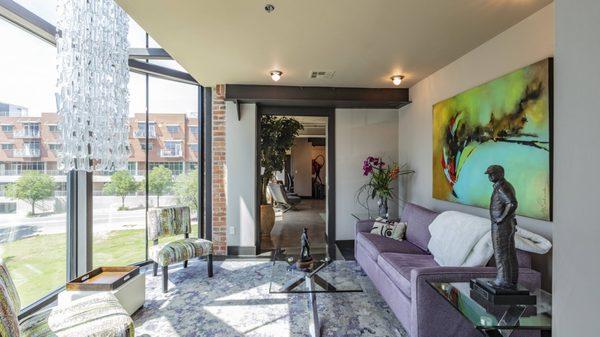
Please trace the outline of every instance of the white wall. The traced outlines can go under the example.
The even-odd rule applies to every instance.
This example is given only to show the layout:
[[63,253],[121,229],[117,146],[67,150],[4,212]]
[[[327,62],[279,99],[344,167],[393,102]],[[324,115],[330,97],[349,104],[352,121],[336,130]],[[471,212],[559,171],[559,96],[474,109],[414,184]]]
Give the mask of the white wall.
[[599,336],[598,322],[600,297],[598,286],[600,278],[600,219],[598,212],[600,201],[600,182],[598,178],[600,135],[600,111],[598,101],[600,97],[600,0],[556,0],[556,7],[555,109],[555,197],[554,201],[555,211],[554,240],[555,247],[553,276],[553,336],[564,337]]
[[[354,239],[354,225],[357,220],[351,216],[353,212],[365,213],[364,209],[357,204],[355,198],[357,190],[368,180],[362,174],[362,162],[368,155],[381,156],[388,161],[398,161],[398,109],[336,109],[335,116],[335,135],[336,155],[335,159],[336,171],[336,240],[349,240]],[[392,218],[397,215],[396,208],[393,204],[389,204]],[[372,201],[373,209],[377,209],[376,203]]]
[[[227,245],[253,247],[255,243],[255,221],[256,217],[255,206],[255,190],[256,180],[254,175],[256,159],[255,152],[255,130],[256,104],[241,104],[241,120],[238,121],[236,105],[231,102],[226,102],[226,160],[227,212]],[[235,233],[230,232],[232,227]]]
[[[554,54],[554,5],[551,4],[453,62],[410,88],[411,104],[401,109],[399,119],[399,130],[400,136],[399,155],[400,161],[409,163],[416,171],[407,188],[408,200],[439,211],[453,209],[488,217],[488,210],[432,199],[432,107],[435,103],[519,68],[526,66]],[[519,224],[551,239],[553,227],[552,223],[548,222],[519,217]],[[544,273],[544,284],[549,285],[551,262],[547,256],[536,261],[536,268]],[[560,175],[555,174],[555,181],[560,180]],[[556,130],[560,129],[560,123],[556,122]]]

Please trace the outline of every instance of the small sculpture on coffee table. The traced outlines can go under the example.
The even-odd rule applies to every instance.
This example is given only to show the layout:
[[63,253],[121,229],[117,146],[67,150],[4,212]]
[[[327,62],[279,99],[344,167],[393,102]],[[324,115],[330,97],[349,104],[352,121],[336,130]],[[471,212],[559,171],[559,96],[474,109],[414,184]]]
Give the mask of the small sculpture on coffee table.
[[515,243],[515,236],[517,223],[515,213],[518,206],[514,188],[505,178],[504,169],[499,165],[492,165],[485,171],[493,185],[493,190],[490,202],[491,233],[497,272],[496,279],[477,279],[472,282],[472,288],[487,293],[484,297],[488,299],[492,298],[496,301],[529,304],[535,303],[535,297],[530,296],[528,290],[518,284],[518,264]]
[[300,258],[298,262],[297,263],[298,268],[302,269],[306,269],[310,267],[313,262],[313,259],[310,253],[310,245],[307,232],[307,228],[304,228],[301,237],[301,249]]

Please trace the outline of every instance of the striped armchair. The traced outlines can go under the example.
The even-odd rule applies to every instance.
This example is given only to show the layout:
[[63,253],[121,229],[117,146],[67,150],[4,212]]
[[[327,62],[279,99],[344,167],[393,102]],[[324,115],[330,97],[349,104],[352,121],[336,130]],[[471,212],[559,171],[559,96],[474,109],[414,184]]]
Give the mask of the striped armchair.
[[[167,292],[168,288],[168,266],[176,263],[183,262],[183,267],[187,268],[188,260],[197,257],[207,256],[208,268],[208,277],[213,277],[213,246],[211,241],[198,238],[188,238],[191,231],[190,211],[189,207],[165,207],[150,209],[148,215],[148,240],[154,242],[150,249],[149,255],[153,262],[153,275],[157,277],[157,271],[160,264],[162,269],[163,285],[163,292]],[[159,244],[159,239],[169,236],[183,234],[185,238],[163,244]]]
[[132,319],[122,307],[114,295],[107,292],[82,298],[63,306],[59,306],[38,312],[20,321],[17,316],[20,306],[20,300],[13,282],[5,265],[0,260],[0,337],[83,337],[92,336],[115,337],[133,337],[135,333]]

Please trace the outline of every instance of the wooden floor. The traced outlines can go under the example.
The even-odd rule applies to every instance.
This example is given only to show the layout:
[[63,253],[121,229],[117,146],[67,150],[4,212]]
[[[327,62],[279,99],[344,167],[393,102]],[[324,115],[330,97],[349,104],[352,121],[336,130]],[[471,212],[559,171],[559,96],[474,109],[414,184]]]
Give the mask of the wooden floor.
[[326,224],[324,218],[326,218],[325,204],[325,200],[304,199],[296,206],[297,210],[290,210],[280,216],[276,216],[275,224],[270,234],[270,237],[262,236],[261,245],[262,250],[280,249],[284,249],[291,252],[295,250],[299,250],[300,244],[300,237],[304,228],[308,228],[308,234],[312,250],[316,252],[326,248]]

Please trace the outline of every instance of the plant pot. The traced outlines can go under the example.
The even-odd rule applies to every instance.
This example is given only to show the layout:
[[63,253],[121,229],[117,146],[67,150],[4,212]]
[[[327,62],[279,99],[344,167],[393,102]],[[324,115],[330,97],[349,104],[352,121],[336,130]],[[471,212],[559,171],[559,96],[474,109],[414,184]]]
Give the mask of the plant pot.
[[264,205],[260,205],[260,220],[261,236],[269,237],[272,230],[274,226],[275,220],[275,213],[272,205],[268,204]]

